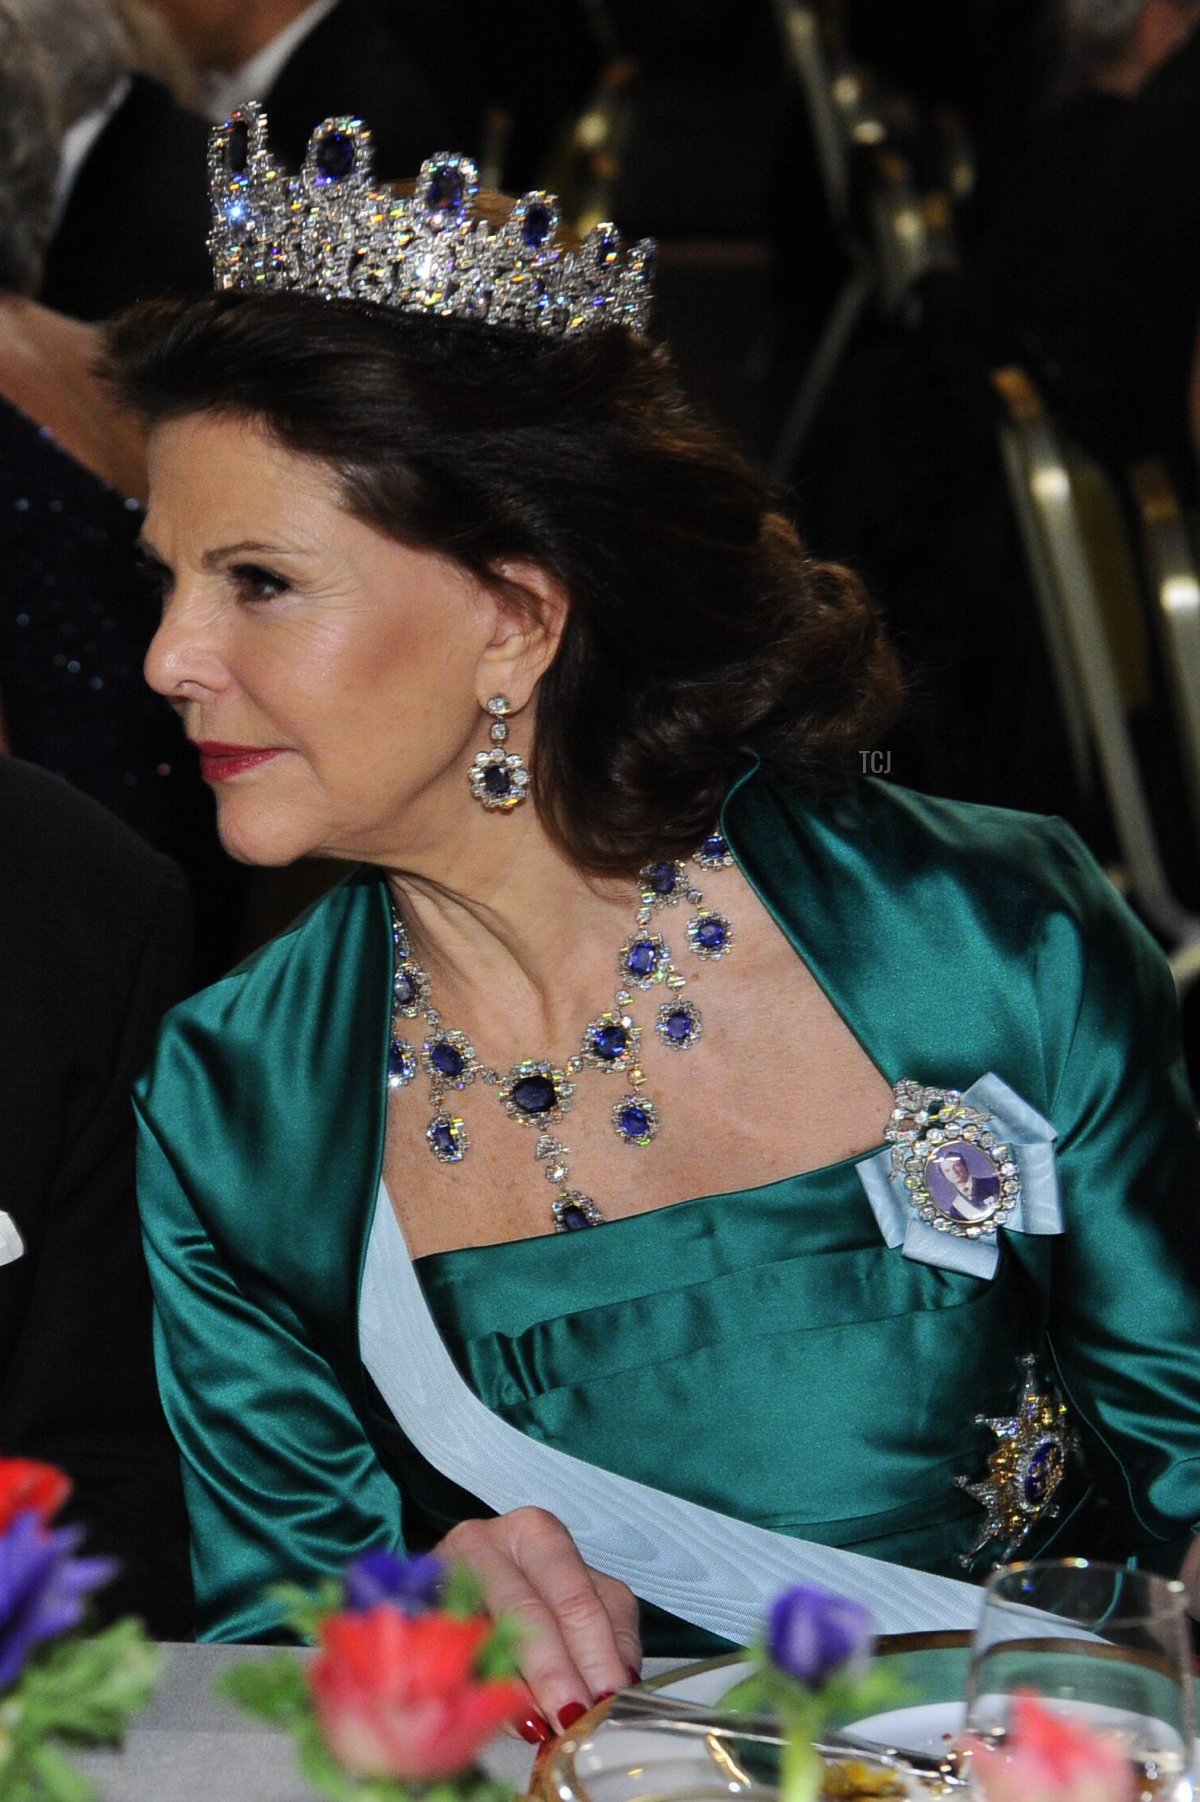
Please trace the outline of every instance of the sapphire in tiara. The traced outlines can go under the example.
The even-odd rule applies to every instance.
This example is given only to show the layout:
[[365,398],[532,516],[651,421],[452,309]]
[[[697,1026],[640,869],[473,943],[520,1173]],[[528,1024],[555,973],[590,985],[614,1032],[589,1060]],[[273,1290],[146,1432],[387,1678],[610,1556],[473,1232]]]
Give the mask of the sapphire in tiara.
[[430,209],[436,211],[456,211],[462,207],[466,194],[466,178],[461,166],[456,163],[438,165],[430,174],[426,191],[426,202]]
[[228,135],[226,156],[227,166],[232,175],[242,175],[246,170],[249,158],[249,145],[250,139],[249,126],[244,118],[236,118],[231,124]]
[[521,235],[526,246],[535,250],[541,247],[553,228],[554,221],[551,209],[545,203],[535,203],[527,207],[521,222]]
[[354,170],[358,158],[354,139],[344,132],[334,130],[327,133],[316,142],[314,159],[319,176],[328,181],[339,182],[345,180]]
[[478,170],[470,158],[443,151],[425,160],[411,198],[397,195],[372,178],[371,133],[363,121],[346,114],[324,119],[309,139],[301,173],[289,178],[270,152],[267,114],[249,102],[212,132],[209,159],[214,275],[218,289],[306,292],[327,300],[352,299],[427,315],[479,319],[513,329],[563,335],[616,326],[644,333],[648,322],[652,277],[652,245],[646,240],[625,249],[612,223],[596,224],[577,251],[558,243],[559,210],[554,195],[531,189],[496,228],[474,216],[470,205],[478,190]]
[[722,957],[730,948],[734,939],[730,923],[724,916],[708,910],[701,910],[687,924],[687,936],[692,950],[701,958],[710,959]]
[[688,1048],[702,1036],[702,1020],[698,1009],[689,1002],[680,1000],[666,1003],[659,1009],[656,1021],[656,1032],[661,1042],[674,1049]]

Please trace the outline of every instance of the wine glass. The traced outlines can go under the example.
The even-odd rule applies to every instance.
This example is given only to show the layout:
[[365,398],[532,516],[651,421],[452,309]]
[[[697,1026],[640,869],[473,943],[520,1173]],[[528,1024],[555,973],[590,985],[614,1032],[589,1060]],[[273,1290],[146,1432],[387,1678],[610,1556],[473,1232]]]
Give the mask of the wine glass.
[[1015,1564],[996,1572],[988,1583],[982,1618],[973,1643],[966,1690],[966,1727],[976,1746],[970,1757],[1003,1756],[1013,1695],[1035,1693],[1045,1707],[1120,1742],[1136,1773],[1135,1793],[1146,1802],[1193,1802],[1192,1766],[1196,1713],[1183,1585],[1137,1569],[1079,1559]]

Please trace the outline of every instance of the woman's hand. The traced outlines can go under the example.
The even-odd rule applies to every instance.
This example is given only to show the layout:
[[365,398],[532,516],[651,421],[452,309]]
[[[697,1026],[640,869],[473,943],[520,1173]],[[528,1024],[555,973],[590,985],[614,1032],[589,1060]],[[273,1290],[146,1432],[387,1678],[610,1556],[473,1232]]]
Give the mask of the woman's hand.
[[[595,1700],[628,1684],[641,1665],[637,1600],[626,1584],[587,1567],[570,1536],[558,1519],[542,1509],[522,1508],[493,1519],[465,1521],[451,1530],[436,1549],[437,1555],[469,1567],[482,1584],[489,1613],[513,1616],[522,1630],[519,1664],[536,1706],[552,1730],[570,1726]],[[525,1738],[543,1738],[536,1720],[526,1724]]]

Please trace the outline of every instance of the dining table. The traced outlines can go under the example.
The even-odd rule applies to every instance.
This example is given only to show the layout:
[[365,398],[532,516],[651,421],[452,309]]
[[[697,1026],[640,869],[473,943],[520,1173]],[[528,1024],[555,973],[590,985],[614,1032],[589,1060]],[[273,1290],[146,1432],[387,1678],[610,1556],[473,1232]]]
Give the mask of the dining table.
[[[277,1646],[164,1644],[161,1678],[151,1705],[134,1721],[120,1750],[102,1749],[75,1754],[75,1767],[92,1780],[103,1802],[314,1802],[314,1793],[299,1774],[289,1735],[247,1715],[215,1691],[216,1678],[236,1664],[278,1653]],[[526,1791],[536,1750],[520,1740],[501,1735],[492,1742],[481,1761],[492,1776],[511,1782],[515,1793]],[[678,1660],[647,1659],[643,1673],[649,1677],[677,1667]],[[292,1648],[289,1654],[302,1661],[316,1656],[310,1649]]]

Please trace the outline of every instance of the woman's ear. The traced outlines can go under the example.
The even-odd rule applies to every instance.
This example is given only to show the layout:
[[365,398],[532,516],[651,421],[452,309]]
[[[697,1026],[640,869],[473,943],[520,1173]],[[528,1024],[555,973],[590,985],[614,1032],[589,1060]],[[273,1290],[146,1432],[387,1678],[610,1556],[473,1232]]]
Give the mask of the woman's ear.
[[490,695],[503,694],[510,700],[514,713],[526,705],[555,657],[565,623],[569,600],[560,580],[540,564],[513,559],[494,564],[492,593],[495,609],[494,629],[479,661],[478,683],[481,705]]

